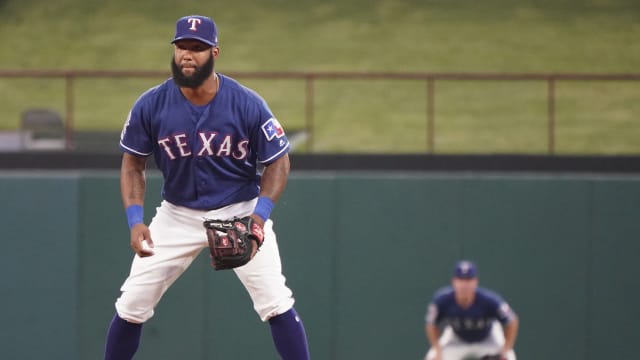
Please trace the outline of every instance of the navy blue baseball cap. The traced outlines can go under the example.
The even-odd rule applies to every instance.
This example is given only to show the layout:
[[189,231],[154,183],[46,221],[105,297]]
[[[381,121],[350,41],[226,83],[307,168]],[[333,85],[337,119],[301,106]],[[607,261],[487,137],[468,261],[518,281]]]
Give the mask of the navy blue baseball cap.
[[217,28],[213,20],[208,17],[197,15],[189,15],[191,16],[186,16],[179,19],[176,24],[176,31],[172,44],[180,40],[192,39],[197,40],[212,46],[217,46],[218,41],[217,34]]
[[457,261],[454,272],[454,277],[464,279],[471,279],[477,277],[477,268],[475,264],[471,261],[465,260]]

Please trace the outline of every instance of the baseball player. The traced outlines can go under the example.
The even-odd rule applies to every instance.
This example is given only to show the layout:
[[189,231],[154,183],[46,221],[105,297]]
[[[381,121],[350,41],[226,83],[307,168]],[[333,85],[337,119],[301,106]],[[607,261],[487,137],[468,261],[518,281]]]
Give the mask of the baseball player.
[[[263,322],[269,322],[275,347],[283,360],[305,360],[310,358],[304,326],[294,308],[292,292],[286,285],[270,213],[285,188],[289,173],[289,142],[281,126],[266,103],[258,94],[229,77],[214,71],[214,64],[220,53],[216,25],[210,17],[194,15],[178,19],[173,40],[174,52],[171,62],[172,77],[142,94],[133,105],[121,135],[120,146],[123,151],[120,180],[122,197],[130,231],[130,245],[135,253],[128,278],[123,283],[120,296],[115,303],[116,313],[106,334],[105,359],[112,360],[132,359],[140,343],[143,324],[154,315],[154,309],[165,292],[208,244],[202,219],[251,218],[259,227],[261,239],[259,252],[254,250],[248,263],[233,270],[250,295],[255,310]],[[162,199],[148,227],[143,221],[146,161],[151,155],[163,175]]]
[[[463,260],[456,263],[451,285],[437,291],[427,309],[425,331],[431,347],[426,355],[424,360],[454,360],[492,358],[499,358],[503,360],[516,360],[516,355],[513,349],[518,331],[518,317],[498,294],[478,286],[477,267],[472,261]],[[441,333],[441,327],[445,328]]]

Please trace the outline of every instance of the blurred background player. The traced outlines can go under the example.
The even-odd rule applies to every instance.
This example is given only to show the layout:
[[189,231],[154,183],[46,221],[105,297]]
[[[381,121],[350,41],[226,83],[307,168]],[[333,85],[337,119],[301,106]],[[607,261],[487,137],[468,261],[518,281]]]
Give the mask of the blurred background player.
[[[163,295],[208,244],[203,218],[226,219],[250,216],[264,230],[264,244],[248,264],[232,269],[246,289],[261,320],[269,323],[275,347],[283,360],[308,360],[309,354],[304,327],[294,308],[294,299],[282,273],[280,257],[270,213],[285,188],[289,173],[289,142],[283,130],[264,100],[256,93],[228,77],[213,70],[219,51],[216,24],[208,17],[193,15],[177,20],[171,68],[173,77],[146,92],[135,102],[122,132],[120,146],[124,153],[121,168],[121,192],[130,230],[130,244],[136,254],[115,306],[117,311],[107,332],[105,360],[130,360],[137,351],[142,334],[142,325],[154,315],[154,310]],[[152,155],[163,176],[162,201],[148,227],[144,223],[143,209],[146,184],[145,173],[147,159]],[[245,346],[250,339],[236,338],[237,346]]]
[[517,359],[513,349],[518,331],[518,318],[507,303],[499,294],[478,286],[477,266],[471,261],[463,260],[456,263],[451,285],[440,289],[435,293],[432,302],[428,305],[425,328],[426,336],[431,346],[424,360],[449,360],[480,359],[485,356],[499,355],[500,359],[511,360]]

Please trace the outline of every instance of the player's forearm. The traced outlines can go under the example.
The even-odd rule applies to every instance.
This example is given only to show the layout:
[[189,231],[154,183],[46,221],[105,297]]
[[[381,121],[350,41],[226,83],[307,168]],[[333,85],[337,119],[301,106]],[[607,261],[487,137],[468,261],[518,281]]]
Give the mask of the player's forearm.
[[124,154],[122,162],[120,181],[122,199],[124,207],[126,208],[133,204],[143,205],[146,186],[145,173],[145,159],[140,159],[128,154]]
[[514,318],[511,322],[504,326],[504,334],[505,340],[504,349],[507,351],[513,349],[514,347],[518,331],[519,321],[518,323],[518,318]]
[[425,330],[427,337],[427,339],[432,347],[437,348],[435,349],[439,348],[439,344],[440,332],[437,326],[430,324],[426,324],[425,326]]
[[261,182],[259,196],[264,196],[270,198],[274,203],[278,201],[286,186],[290,170],[290,164],[288,155],[286,154],[267,166],[263,172]]

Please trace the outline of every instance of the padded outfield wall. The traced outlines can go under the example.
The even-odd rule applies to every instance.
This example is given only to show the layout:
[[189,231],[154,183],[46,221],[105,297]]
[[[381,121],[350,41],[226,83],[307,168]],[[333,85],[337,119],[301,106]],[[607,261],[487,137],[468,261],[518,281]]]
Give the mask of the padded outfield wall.
[[[594,175],[467,173],[294,172],[285,194],[273,214],[289,285],[293,288],[307,330],[314,359],[419,359],[427,349],[422,326],[426,304],[435,289],[448,282],[453,261],[466,256],[479,262],[481,283],[505,295],[522,320],[517,350],[520,359],[636,359],[634,342],[640,311],[636,303],[640,294],[637,288],[640,221],[640,176]],[[121,206],[117,171],[7,171],[0,173],[0,195],[5,205],[0,216],[4,243],[1,259],[4,325],[0,331],[3,359],[101,359],[105,332],[114,311],[113,304],[131,259],[126,222]],[[145,325],[142,348],[137,359],[277,359],[267,326],[261,323],[253,311],[248,296],[231,272],[213,272],[204,253],[161,301],[154,318]],[[150,172],[146,211],[148,219],[159,199],[161,180],[156,172]]]

